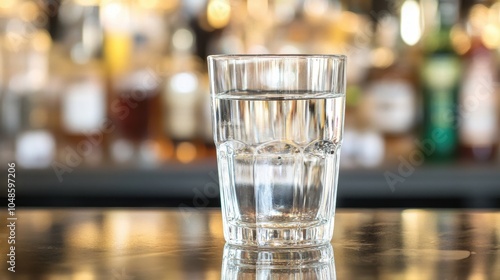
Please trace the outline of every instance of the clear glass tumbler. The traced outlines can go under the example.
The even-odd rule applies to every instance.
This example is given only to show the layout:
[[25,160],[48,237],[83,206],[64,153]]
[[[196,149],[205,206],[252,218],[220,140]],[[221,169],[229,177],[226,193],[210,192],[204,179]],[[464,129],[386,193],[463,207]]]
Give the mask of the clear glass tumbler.
[[333,231],[338,173],[339,155],[342,138],[345,101],[345,80],[346,58],[342,55],[217,55],[208,57],[213,122],[220,183],[224,233],[227,243],[243,246],[287,247],[319,245],[331,242]]

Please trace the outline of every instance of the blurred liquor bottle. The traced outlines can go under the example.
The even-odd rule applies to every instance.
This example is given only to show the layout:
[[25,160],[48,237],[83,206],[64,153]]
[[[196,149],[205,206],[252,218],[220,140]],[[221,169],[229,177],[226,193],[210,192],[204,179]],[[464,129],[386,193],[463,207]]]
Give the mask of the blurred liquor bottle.
[[164,126],[164,133],[173,143],[175,151],[175,158],[182,163],[187,163],[204,156],[206,151],[207,146],[205,145],[203,127],[206,125],[205,118],[201,118],[203,113],[200,109],[203,101],[203,91],[202,61],[193,54],[195,46],[195,36],[193,31],[189,26],[187,16],[180,11],[171,18],[172,35],[169,54],[165,62],[165,66],[167,75],[162,94],[162,107]]
[[194,56],[173,56],[171,63],[171,72],[167,77],[163,95],[163,108],[164,130],[168,136],[173,142],[175,149],[176,158],[181,162],[186,163],[203,156],[206,148],[203,140],[204,126],[206,126],[205,118],[201,119],[203,112],[201,109],[202,97],[202,76],[199,70],[200,62],[196,60]]
[[39,29],[33,32],[28,39],[18,42],[9,42],[7,67],[8,71],[7,77],[9,81],[2,105],[2,111],[8,135],[14,139],[15,147],[15,153],[14,157],[18,165],[25,168],[48,168],[55,158],[56,140],[54,135],[55,121],[55,106],[56,102],[52,95],[46,89],[48,77],[48,55],[51,43],[50,37],[46,31]]
[[126,68],[126,70],[112,78],[110,102],[110,116],[116,128],[115,136],[111,146],[111,154],[114,160],[119,163],[132,162],[138,160],[144,163],[154,163],[159,160],[155,151],[157,134],[159,123],[160,106],[159,93],[160,82],[159,77],[154,68],[154,62],[149,55],[141,55],[139,51],[134,53],[133,57],[127,58],[131,63]]
[[[130,3],[112,2],[102,6],[104,18],[101,19],[104,24],[105,32],[104,53],[109,79],[108,90],[109,94],[108,113],[115,129],[110,140],[110,154],[113,161],[119,164],[157,164],[160,160],[158,139],[160,107],[159,96],[160,80],[157,70],[157,66],[159,55],[156,50],[154,42],[145,29],[144,25],[139,23],[143,11],[138,9]],[[114,6],[120,5],[119,10]],[[155,14],[150,16],[156,18]]]
[[426,39],[425,46],[425,58],[421,70],[421,74],[424,98],[424,127],[421,142],[425,153],[430,160],[443,161],[453,159],[456,155],[458,143],[457,122],[457,110],[458,94],[460,86],[460,79],[462,70],[461,59],[455,52],[452,46],[450,38],[450,32],[453,26],[458,21],[459,3],[455,0],[438,0],[437,24]]
[[8,104],[9,106],[14,105],[15,107],[8,111],[16,110],[18,115],[15,117],[10,115],[19,121],[15,138],[15,160],[20,167],[29,168],[49,168],[55,158],[56,150],[56,140],[54,134],[53,112],[54,112],[53,100],[47,97],[47,92],[40,89],[36,89],[22,86],[18,83],[29,83],[28,81],[15,78],[8,90],[15,98],[14,104]]
[[0,10],[0,61],[0,161],[16,161],[18,166],[26,168],[48,168],[54,158],[56,141],[52,131],[55,117],[53,113],[54,100],[45,89],[48,77],[48,54],[52,40],[44,28],[47,21],[47,15],[43,12],[44,4],[31,1],[3,1]]
[[495,52],[493,44],[489,44],[491,40],[497,40],[483,35],[487,22],[480,18],[485,16],[488,10],[486,6],[479,4],[475,4],[470,11],[468,19],[468,31],[470,32],[471,42],[470,48],[465,55],[466,63],[465,71],[460,94],[460,134],[461,154],[463,158],[481,161],[490,160],[494,158],[497,146],[498,129],[498,93],[495,85],[497,76],[497,64]]
[[69,2],[59,11],[58,22],[59,29],[57,33],[58,41],[52,48],[51,65],[51,78],[48,89],[58,95],[59,128],[57,132],[59,141],[58,150],[58,157],[59,163],[67,165],[73,163],[95,166],[103,163],[107,137],[109,133],[106,128],[106,106],[105,79],[100,58],[102,47],[102,39],[103,31],[99,21],[99,7],[94,5],[82,5],[76,2]]
[[[60,117],[61,129],[59,151],[60,159],[64,160],[71,155],[79,159],[83,163],[95,166],[101,164],[104,159],[105,147],[105,141],[109,133],[109,124],[106,119],[106,101],[104,73],[102,71],[101,64],[96,60],[92,60],[84,64],[78,64],[70,63],[69,67],[61,67],[61,69],[68,70],[62,83],[62,88],[55,90],[60,90],[61,94],[60,99]],[[53,85],[59,82],[53,79]]]
[[413,59],[415,55],[410,52],[408,48],[401,48],[397,45],[399,41],[398,26],[399,22],[395,16],[386,15],[378,20],[375,36],[375,45],[371,54],[373,66],[370,71],[361,107],[361,111],[367,124],[372,130],[382,134],[385,145],[385,153],[384,158],[385,162],[396,162],[403,156],[408,155],[415,146],[413,131],[416,120],[417,100],[415,87],[416,79]]

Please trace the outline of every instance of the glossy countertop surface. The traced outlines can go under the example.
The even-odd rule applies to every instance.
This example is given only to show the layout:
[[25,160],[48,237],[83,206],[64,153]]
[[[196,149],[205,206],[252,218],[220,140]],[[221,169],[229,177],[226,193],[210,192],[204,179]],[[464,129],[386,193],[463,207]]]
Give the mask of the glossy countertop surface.
[[0,268],[0,279],[58,279],[85,280],[108,279],[186,279],[190,280],[207,279],[399,279],[407,280],[428,279],[454,280],[465,279],[477,280],[500,279],[500,211],[454,210],[337,210],[334,238],[331,243],[334,257],[327,261],[325,266],[315,266],[314,261],[300,267],[289,266],[274,270],[262,265],[248,266],[231,261],[223,238],[221,214],[219,209],[70,209],[25,209],[16,211],[15,248],[15,273],[8,271],[8,240],[10,233],[6,212],[0,215],[5,225],[0,228],[1,257]]

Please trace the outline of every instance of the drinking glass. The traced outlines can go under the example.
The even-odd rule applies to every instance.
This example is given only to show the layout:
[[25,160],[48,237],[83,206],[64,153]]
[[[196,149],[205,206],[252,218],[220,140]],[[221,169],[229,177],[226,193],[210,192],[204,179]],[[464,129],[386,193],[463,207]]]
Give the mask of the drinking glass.
[[340,148],[342,139],[345,99],[345,81],[346,59],[344,55],[215,55],[208,58],[214,138],[216,146],[221,195],[224,235],[227,242],[234,245],[269,247],[289,247],[318,245],[331,242],[333,232]]

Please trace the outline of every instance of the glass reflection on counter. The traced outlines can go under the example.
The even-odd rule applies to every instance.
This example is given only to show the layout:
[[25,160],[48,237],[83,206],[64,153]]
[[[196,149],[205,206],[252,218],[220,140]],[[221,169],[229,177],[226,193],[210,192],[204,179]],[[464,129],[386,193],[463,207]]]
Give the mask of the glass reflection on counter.
[[[110,279],[122,273],[136,279],[333,279],[405,279],[500,279],[500,213],[414,210],[395,211],[381,210],[376,211],[362,210],[351,211],[343,210],[338,212],[332,246],[308,253],[288,251],[280,255],[265,250],[258,252],[224,245],[220,211],[195,209],[191,211],[151,210],[110,210],[102,212],[98,210],[23,210],[18,211],[19,226],[16,235],[16,256],[23,267],[22,272],[30,276],[51,275],[42,279]],[[8,236],[7,227],[1,227],[0,236]],[[0,271],[6,271],[7,262],[0,262]],[[333,258],[333,247],[335,251],[335,262]]]
[[244,248],[227,244],[225,245],[223,255],[223,261],[221,275],[221,280],[237,280],[256,279],[260,280],[289,279],[302,279],[335,280],[336,278],[333,249],[331,245],[315,247],[279,249],[265,248]]

